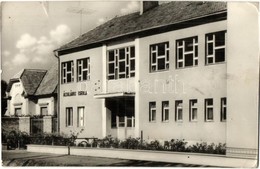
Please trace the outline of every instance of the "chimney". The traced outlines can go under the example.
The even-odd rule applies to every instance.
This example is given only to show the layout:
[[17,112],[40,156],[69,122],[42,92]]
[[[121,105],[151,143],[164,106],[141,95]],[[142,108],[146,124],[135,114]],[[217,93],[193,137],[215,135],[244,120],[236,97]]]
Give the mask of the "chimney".
[[140,1],[140,15],[141,15],[147,11],[153,8],[158,6],[159,4],[159,2],[157,1]]

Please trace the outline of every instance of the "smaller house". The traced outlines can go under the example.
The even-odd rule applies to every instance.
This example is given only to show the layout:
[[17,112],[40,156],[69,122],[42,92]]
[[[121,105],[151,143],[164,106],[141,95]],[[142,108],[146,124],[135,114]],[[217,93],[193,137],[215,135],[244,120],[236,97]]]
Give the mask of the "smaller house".
[[57,94],[58,76],[57,72],[58,68],[57,63],[48,70],[34,69],[24,69],[11,78],[8,85],[7,89],[8,97],[8,103],[7,110],[5,116],[13,117],[17,117],[21,118],[24,124],[19,123],[19,130],[24,131],[31,134],[45,132],[49,133],[57,131]]

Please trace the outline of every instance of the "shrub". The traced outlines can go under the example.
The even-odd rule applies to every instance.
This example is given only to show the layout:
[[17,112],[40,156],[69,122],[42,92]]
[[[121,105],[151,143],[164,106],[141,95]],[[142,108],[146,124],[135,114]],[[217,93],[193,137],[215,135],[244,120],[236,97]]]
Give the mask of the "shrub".
[[150,143],[147,143],[147,149],[150,150],[163,150],[163,147],[158,140],[153,140],[155,141],[151,141]]
[[140,140],[141,139],[137,138],[128,137],[128,138],[121,142],[120,143],[120,148],[133,149],[138,149],[140,146]]

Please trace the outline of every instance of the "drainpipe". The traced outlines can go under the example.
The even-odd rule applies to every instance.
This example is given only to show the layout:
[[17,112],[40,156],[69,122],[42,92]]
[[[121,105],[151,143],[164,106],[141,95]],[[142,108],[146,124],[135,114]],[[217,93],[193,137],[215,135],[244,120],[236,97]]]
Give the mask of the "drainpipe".
[[57,50],[54,50],[53,52],[55,57],[58,59],[58,79],[57,94],[57,124],[58,122],[57,126],[58,124],[57,130],[59,134],[60,132],[60,70],[59,72],[60,68],[60,60],[59,55]]

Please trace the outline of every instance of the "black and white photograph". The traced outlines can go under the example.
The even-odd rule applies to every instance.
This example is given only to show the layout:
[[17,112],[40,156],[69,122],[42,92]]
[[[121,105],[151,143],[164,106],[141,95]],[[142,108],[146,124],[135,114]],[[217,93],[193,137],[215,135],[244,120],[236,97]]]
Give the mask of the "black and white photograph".
[[93,167],[187,167],[255,168],[259,166],[259,116],[260,76],[259,1],[189,1],[93,0],[91,1],[1,1],[1,133],[1,167],[15,166],[19,167],[26,166],[64,167],[68,166]]

